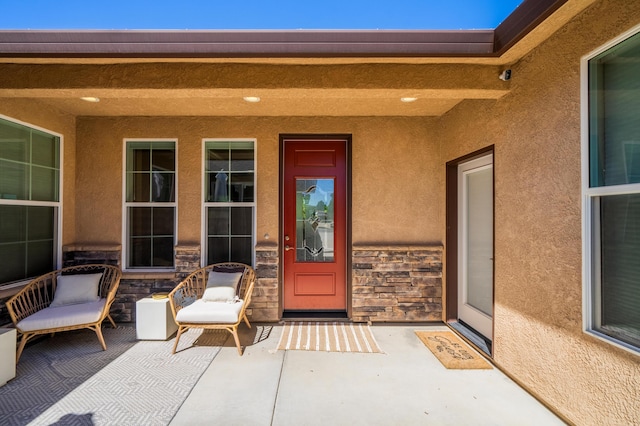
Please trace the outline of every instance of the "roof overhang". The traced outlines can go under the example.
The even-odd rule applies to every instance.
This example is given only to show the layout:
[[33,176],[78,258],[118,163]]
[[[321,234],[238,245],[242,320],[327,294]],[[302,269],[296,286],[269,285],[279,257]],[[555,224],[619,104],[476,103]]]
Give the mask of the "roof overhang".
[[[505,53],[566,5],[570,16],[577,10],[583,8],[595,0],[526,0],[494,30],[431,31],[427,30],[342,30],[205,31],[93,30],[82,31],[42,30],[0,30],[0,58],[166,58],[410,58],[498,58]],[[565,14],[560,13],[557,19],[560,25],[564,22]]]
[[[40,102],[77,116],[167,115],[342,116],[440,116],[465,99],[498,99],[508,93],[509,83],[496,78],[504,68],[516,62],[596,0],[526,0],[495,30],[449,31],[313,31],[309,30],[271,31],[0,31],[0,97]],[[263,97],[263,102],[248,107],[241,98],[248,95]],[[99,96],[103,102],[91,105],[80,100],[81,96]],[[416,97],[419,101],[407,104],[399,102],[400,97]],[[182,63],[180,70],[168,65]]]

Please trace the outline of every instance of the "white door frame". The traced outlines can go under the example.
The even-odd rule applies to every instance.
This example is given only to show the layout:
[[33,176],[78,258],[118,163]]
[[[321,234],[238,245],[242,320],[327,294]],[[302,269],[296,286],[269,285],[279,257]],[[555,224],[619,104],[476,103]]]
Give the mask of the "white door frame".
[[485,295],[490,298],[491,310],[490,315],[468,303],[468,267],[469,263],[468,242],[468,223],[467,218],[468,200],[467,175],[489,169],[493,171],[493,153],[457,165],[458,167],[458,318],[490,340],[493,340],[493,282],[494,278],[493,261],[493,236],[494,232],[493,221],[493,178],[491,186],[491,200],[490,204],[491,236],[490,247],[490,258],[480,259],[486,269],[490,268],[490,294]]

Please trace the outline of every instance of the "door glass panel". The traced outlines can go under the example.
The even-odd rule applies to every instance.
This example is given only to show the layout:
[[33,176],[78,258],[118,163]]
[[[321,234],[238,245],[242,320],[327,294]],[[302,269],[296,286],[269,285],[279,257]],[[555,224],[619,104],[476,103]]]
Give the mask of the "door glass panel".
[[492,315],[493,293],[492,295],[493,279],[493,174],[491,167],[483,170],[473,172],[466,175],[467,197],[467,281],[467,303],[489,316]]
[[334,179],[296,179],[296,260],[300,262],[334,262]]

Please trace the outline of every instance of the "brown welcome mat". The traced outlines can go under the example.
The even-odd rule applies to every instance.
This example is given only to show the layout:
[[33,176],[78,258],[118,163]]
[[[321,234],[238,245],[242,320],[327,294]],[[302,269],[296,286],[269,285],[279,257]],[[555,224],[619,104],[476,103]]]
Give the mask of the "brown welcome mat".
[[415,331],[416,334],[446,368],[451,369],[492,369],[492,367],[485,359],[453,333],[449,331]]
[[291,322],[285,324],[278,346],[278,350],[297,350],[339,352],[382,353],[368,325],[343,322]]

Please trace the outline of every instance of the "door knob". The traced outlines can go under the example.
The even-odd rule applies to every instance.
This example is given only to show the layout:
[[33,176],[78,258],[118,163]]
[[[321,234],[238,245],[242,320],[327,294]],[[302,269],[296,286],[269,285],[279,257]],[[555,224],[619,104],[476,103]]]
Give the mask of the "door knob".
[[285,251],[293,250],[293,247],[288,246],[290,245],[285,245]]

